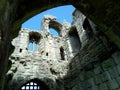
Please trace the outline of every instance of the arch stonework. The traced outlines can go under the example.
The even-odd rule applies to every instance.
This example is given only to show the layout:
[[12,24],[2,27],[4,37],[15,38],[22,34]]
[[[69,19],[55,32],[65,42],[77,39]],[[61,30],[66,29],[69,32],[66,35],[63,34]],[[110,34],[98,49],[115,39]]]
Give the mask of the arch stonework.
[[[29,84],[28,86],[31,86],[29,87],[33,86],[34,86],[35,83],[35,85],[39,87],[40,88],[36,88],[37,90],[49,90],[48,86],[42,81],[35,78],[36,79],[32,79],[26,82],[21,84],[21,87],[24,86],[29,83]],[[31,83],[32,81],[32,84],[30,84]],[[29,89],[31,89],[30,87]],[[24,90],[23,88],[22,90]],[[21,89],[20,88],[20,90],[21,90]],[[33,84],[33,83],[34,83],[34,84]],[[32,88],[33,88],[33,87],[32,87]],[[34,88],[34,89],[35,89],[35,88]]]
[[[9,66],[8,59],[9,56],[13,50],[13,48],[10,43],[10,42],[17,34],[20,29],[21,24],[26,20],[34,15],[50,8],[63,5],[67,5],[71,4],[72,5],[83,13],[95,23],[100,29],[109,39],[111,41],[116,44],[119,49],[120,47],[120,25],[120,16],[119,18],[120,12],[120,4],[119,0],[114,1],[112,0],[103,0],[99,2],[96,0],[88,0],[90,1],[84,0],[79,0],[75,1],[71,0],[55,0],[57,1],[49,0],[10,0],[1,0],[0,3],[0,45],[1,49],[0,60],[0,89],[3,90],[4,90],[5,74],[8,69],[7,66]],[[113,6],[115,7],[112,7]]]

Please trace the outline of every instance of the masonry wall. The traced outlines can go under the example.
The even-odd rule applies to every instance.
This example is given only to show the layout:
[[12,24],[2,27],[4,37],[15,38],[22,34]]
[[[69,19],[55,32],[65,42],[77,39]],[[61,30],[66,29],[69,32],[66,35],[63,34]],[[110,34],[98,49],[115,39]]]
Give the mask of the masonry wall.
[[[108,59],[100,63],[94,63],[92,64],[94,68],[92,68],[89,70],[84,70],[86,69],[80,70],[80,72],[77,77],[72,80],[68,80],[66,84],[68,85],[64,85],[66,86],[66,89],[64,90],[119,90],[120,88],[120,52],[118,51],[117,51],[111,55]],[[69,81],[69,84],[67,84],[68,83]]]
[[[43,30],[39,31],[30,30],[26,28],[27,29],[21,29],[18,36],[12,40],[12,45],[16,48],[10,57],[11,65],[9,70],[6,75],[7,77],[7,79],[6,90],[21,90],[21,87],[30,82],[31,81],[36,81],[33,83],[39,82],[43,82],[41,83],[43,84],[37,83],[40,84],[40,88],[44,84],[49,87],[49,90],[55,90],[58,88],[61,90],[63,89],[63,84],[62,84],[59,86],[57,82],[60,80],[57,81],[58,78],[66,75],[68,62],[67,61],[67,57],[65,53],[65,38],[62,37],[67,33],[64,33],[60,32],[61,34],[61,36],[57,36],[51,35],[51,33],[49,31],[50,27],[49,29],[51,18],[53,20],[55,20],[55,22],[51,22],[51,24],[56,25],[52,27],[56,28],[54,27],[57,26],[62,25],[56,21],[54,17],[55,16],[47,15],[43,18]],[[66,27],[66,25],[64,24],[60,30],[64,30]],[[37,44],[37,50],[35,50],[35,44]],[[29,49],[30,45],[31,42],[31,45],[32,49]],[[46,90],[45,87],[44,89]],[[62,22],[64,23],[66,22]]]
[[[75,21],[73,22],[73,26],[75,26],[78,32],[80,41],[82,45],[78,53],[71,59],[70,59],[68,72],[64,78],[64,82],[65,90],[119,90],[120,88],[120,52],[114,44],[110,41],[109,41],[105,35],[95,29],[95,25],[93,24],[90,22],[93,26],[94,25],[94,28],[92,27],[92,34],[90,34],[91,31],[88,31],[83,28],[83,24],[85,19],[85,17],[83,14],[81,19],[80,20],[81,15],[79,11],[75,11],[74,14]],[[84,19],[82,19],[83,17]]]
[[[11,56],[10,57],[11,65],[10,70],[6,73],[8,81],[6,90],[7,89],[10,90],[19,90],[22,86],[23,85],[28,82],[35,79],[39,80],[44,83],[48,86],[50,90],[56,90],[56,87],[60,87],[58,86],[57,85],[56,80],[58,77],[62,77],[66,74],[65,73],[67,70],[66,66],[68,62],[67,63],[67,59],[65,56],[64,61],[61,57],[60,49],[62,45],[63,49],[64,47],[64,43],[61,37],[57,37],[53,36],[50,34],[43,34],[44,31],[39,31],[41,32],[35,31],[31,31],[28,29],[21,29],[18,36],[14,39],[13,39],[12,43],[15,47],[15,49]],[[41,38],[40,42],[38,43],[38,47],[39,49],[37,51],[29,50],[29,34],[32,33],[30,32],[35,33],[42,35]]]
[[[43,31],[30,31],[26,29],[20,31],[19,36],[14,39],[12,43],[15,47],[15,52],[11,55],[10,59],[12,63],[10,70],[7,73],[8,82],[7,89],[12,90],[16,90],[20,89],[21,86],[25,84],[25,83],[35,79],[39,80],[44,83],[48,86],[50,90],[57,90],[55,89],[62,90],[110,90],[108,89],[118,90],[119,88],[119,79],[120,65],[119,67],[120,52],[117,48],[99,29],[97,30],[96,26],[80,12],[76,10],[73,14],[74,20],[71,27],[65,22],[61,23],[57,22],[54,16],[45,15],[43,22]],[[34,40],[35,39],[40,37],[40,40],[36,40],[38,45],[38,50],[36,51],[32,51],[28,50],[28,46],[30,39],[30,35],[33,35]],[[59,26],[57,28],[60,33],[59,37],[52,36],[49,31],[49,26],[56,28],[55,26]],[[61,59],[61,52],[64,52],[59,50],[62,48],[64,51],[65,59]],[[88,20],[86,25],[85,19],[86,20]]]

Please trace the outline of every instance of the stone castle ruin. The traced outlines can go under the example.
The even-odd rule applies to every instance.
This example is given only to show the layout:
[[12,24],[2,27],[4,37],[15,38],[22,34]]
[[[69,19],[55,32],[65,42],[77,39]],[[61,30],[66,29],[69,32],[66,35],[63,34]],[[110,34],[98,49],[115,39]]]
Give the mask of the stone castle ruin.
[[[18,36],[12,40],[12,44],[15,48],[15,49],[11,56],[10,55],[11,66],[8,72],[7,73],[7,84],[6,86],[7,90],[112,90],[119,90],[120,83],[119,82],[120,68],[119,63],[120,53],[117,49],[116,45],[115,45],[110,41],[108,39],[90,19],[86,18],[80,11],[76,10],[73,13],[73,19],[72,25],[65,21],[61,23],[57,21],[55,16],[49,15],[45,15],[41,23],[42,29],[41,31],[36,31],[30,30],[26,28],[22,28],[19,32]],[[51,28],[52,28],[56,30],[59,34],[59,36],[55,36],[51,34],[49,30]],[[31,43],[32,50],[29,50],[29,47]]]

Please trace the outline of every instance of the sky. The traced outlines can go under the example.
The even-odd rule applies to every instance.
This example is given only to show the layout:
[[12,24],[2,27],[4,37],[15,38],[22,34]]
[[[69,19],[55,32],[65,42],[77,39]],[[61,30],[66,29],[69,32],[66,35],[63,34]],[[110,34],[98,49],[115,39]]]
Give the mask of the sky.
[[[41,22],[43,18],[44,15],[49,14],[54,16],[57,17],[57,21],[60,22],[64,21],[65,20],[70,23],[72,23],[72,14],[75,9],[72,5],[67,5],[65,6],[61,6],[47,10],[36,15],[29,19],[25,22],[23,23],[21,27],[24,28],[29,28],[31,30],[41,30]],[[59,36],[57,31],[53,30],[55,29],[50,29],[50,33],[55,36]],[[32,43],[30,43],[29,46],[29,50],[33,51],[32,50]],[[34,50],[35,49],[34,51],[38,50],[37,49],[37,44],[33,45],[35,46]]]
[[61,6],[47,10],[34,16],[22,24],[22,28],[28,28],[32,30],[41,30],[41,21],[44,15],[49,14],[54,16],[57,17],[57,21],[62,22],[64,20],[65,20],[70,23],[72,22],[72,14],[75,9],[72,5],[67,5],[65,6]]

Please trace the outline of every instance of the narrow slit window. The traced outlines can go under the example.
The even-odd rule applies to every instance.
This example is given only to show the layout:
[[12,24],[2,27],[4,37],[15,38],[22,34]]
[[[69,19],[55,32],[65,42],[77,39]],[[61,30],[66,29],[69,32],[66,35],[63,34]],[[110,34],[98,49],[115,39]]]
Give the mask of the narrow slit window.
[[48,56],[48,53],[46,53],[46,56]]
[[65,55],[63,47],[62,48],[61,46],[60,51],[61,60],[65,60]]
[[22,50],[22,49],[20,49],[19,51],[21,54]]

